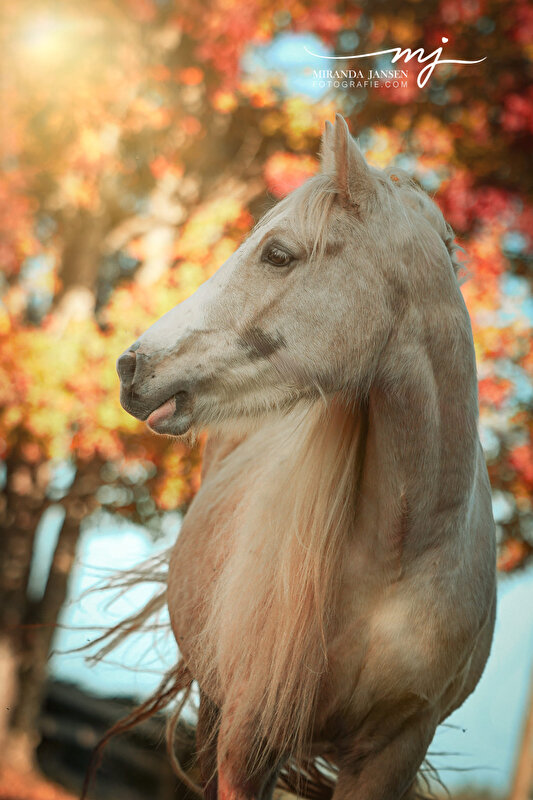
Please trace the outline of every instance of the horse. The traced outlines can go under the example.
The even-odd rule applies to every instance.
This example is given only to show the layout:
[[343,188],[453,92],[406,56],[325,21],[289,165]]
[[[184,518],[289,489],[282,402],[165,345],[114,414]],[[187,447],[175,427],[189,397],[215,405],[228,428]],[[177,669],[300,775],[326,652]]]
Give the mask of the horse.
[[185,437],[208,431],[201,486],[186,515],[170,559],[166,598],[186,686],[194,679],[201,690],[197,734],[203,796],[208,800],[270,800],[282,769],[293,763],[322,764],[336,769],[329,793],[335,800],[406,800],[416,795],[417,776],[438,725],[462,704],[478,683],[490,650],[495,617],[495,534],[489,480],[479,439],[475,356],[469,316],[462,297],[454,233],[435,203],[402,170],[370,167],[341,117],[326,124],[321,142],[321,170],[267,212],[229,259],[190,297],[155,322],[118,360],[122,407],[158,434]]

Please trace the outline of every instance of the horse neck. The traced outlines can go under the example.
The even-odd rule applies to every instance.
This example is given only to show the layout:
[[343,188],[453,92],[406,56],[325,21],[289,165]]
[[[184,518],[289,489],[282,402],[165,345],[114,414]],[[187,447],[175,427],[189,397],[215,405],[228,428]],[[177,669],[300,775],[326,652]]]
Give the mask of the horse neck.
[[409,546],[418,552],[433,546],[446,527],[453,536],[454,519],[464,516],[471,497],[479,445],[477,429],[477,391],[474,352],[467,312],[459,307],[446,319],[446,310],[440,309],[442,317],[428,322],[425,335],[414,342],[410,324],[401,325],[389,343],[380,372],[370,392],[369,405],[369,423],[364,482],[374,504],[389,509],[397,527],[410,528]]

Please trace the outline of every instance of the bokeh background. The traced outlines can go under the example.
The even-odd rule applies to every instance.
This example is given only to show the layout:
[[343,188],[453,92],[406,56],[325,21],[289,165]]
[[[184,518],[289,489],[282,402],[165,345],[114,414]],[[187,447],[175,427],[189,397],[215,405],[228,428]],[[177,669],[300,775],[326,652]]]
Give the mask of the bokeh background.
[[[455,796],[528,798],[533,774],[529,690],[533,659],[532,498],[532,241],[533,8],[523,0],[378,0],[348,3],[329,0],[208,0],[198,3],[175,0],[48,0],[6,4],[1,13],[0,336],[0,478],[2,484],[0,558],[0,798],[22,800],[71,796],[40,777],[40,771],[77,792],[91,747],[106,727],[153,688],[175,655],[163,618],[155,632],[134,637],[100,664],[88,666],[76,649],[92,642],[101,630],[139,607],[150,595],[150,586],[140,586],[108,607],[109,593],[81,595],[110,568],[127,568],[168,546],[178,533],[182,513],[198,485],[201,452],[153,435],[119,408],[115,357],[159,316],[187,296],[224,261],[266,208],[315,172],[323,122],[341,110],[372,164],[396,164],[411,173],[440,205],[465,249],[463,291],[472,319],[478,363],[481,437],[490,472],[499,540],[500,604],[494,651],[479,689],[434,740],[434,760]],[[161,723],[112,746],[93,796],[103,800],[186,797],[168,771],[160,745]],[[328,57],[400,47],[435,49],[447,37],[443,58],[486,59],[476,66],[439,66],[423,90],[417,86],[417,61],[396,65],[408,70],[407,87],[321,87],[312,70],[355,67]],[[391,69],[389,56],[357,62],[357,69]]]

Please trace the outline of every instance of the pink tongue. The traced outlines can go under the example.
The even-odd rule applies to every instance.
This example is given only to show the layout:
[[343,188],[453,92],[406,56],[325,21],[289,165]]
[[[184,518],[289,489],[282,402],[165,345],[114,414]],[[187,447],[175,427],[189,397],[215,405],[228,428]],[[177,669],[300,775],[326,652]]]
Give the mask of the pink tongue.
[[146,421],[148,425],[153,428],[166,419],[172,416],[176,410],[176,402],[174,397],[173,397],[151,413]]

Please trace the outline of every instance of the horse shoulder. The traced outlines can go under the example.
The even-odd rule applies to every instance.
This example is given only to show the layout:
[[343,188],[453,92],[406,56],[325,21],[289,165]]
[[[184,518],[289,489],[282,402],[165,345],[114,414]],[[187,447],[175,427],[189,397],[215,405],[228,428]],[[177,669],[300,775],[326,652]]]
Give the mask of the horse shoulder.
[[343,694],[354,703],[353,711],[358,715],[367,710],[365,704],[383,693],[394,701],[408,695],[417,694],[445,710],[469,694],[475,686],[488,656],[494,623],[495,577],[495,533],[490,508],[490,493],[484,460],[481,449],[468,507],[457,508],[439,523],[438,545],[402,566],[401,573],[386,585],[374,585],[364,573],[371,570],[369,563],[360,565],[353,602],[344,602],[352,611],[352,620],[340,631],[332,649],[332,668],[340,674],[334,676],[333,683],[341,694],[343,685],[350,688]]

